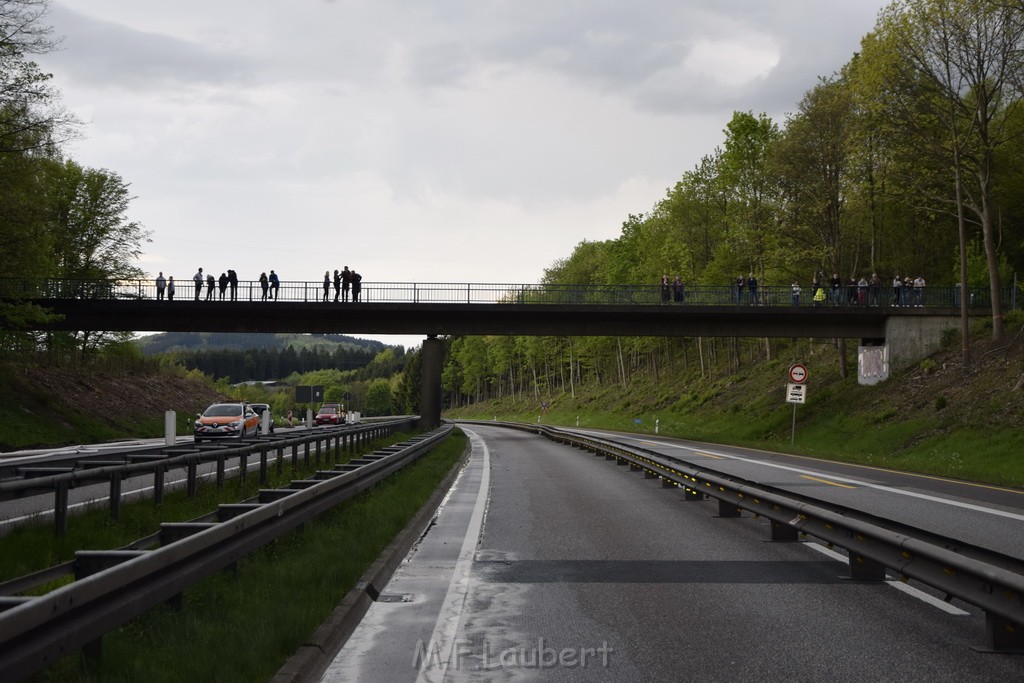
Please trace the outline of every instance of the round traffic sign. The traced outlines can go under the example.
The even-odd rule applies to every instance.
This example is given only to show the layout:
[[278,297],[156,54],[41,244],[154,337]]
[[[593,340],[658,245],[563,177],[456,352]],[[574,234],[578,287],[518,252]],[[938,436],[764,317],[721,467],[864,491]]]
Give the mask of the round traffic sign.
[[807,370],[805,366],[801,364],[793,364],[789,370],[789,377],[792,383],[803,384],[807,378]]

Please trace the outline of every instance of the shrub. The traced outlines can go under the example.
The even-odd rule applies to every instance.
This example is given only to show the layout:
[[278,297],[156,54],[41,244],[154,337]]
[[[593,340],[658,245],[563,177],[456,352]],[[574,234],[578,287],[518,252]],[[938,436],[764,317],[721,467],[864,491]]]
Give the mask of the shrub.
[[931,358],[927,358],[921,361],[920,366],[921,371],[925,374],[929,374],[934,371],[937,366],[935,361]]
[[1004,319],[1005,326],[1008,331],[1015,331],[1024,326],[1024,310],[1015,309],[1006,313]]
[[949,348],[959,341],[960,337],[960,330],[955,328],[948,328],[942,332],[941,339],[941,344],[942,348]]

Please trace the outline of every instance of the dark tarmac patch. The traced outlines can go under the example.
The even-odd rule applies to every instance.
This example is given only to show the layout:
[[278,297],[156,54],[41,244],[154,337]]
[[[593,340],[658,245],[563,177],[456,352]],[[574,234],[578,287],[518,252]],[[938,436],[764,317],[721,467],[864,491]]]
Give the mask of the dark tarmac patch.
[[478,561],[473,564],[474,574],[484,581],[499,583],[619,583],[626,584],[649,583],[700,584],[841,584],[840,567],[833,561],[689,561],[572,560],[523,560],[519,561]]

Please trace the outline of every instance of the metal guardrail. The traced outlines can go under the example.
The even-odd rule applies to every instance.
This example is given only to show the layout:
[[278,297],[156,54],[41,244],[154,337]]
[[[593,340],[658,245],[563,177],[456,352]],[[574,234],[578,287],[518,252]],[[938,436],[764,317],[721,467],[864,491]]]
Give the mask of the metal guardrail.
[[525,430],[565,444],[581,448],[662,481],[664,486],[682,487],[685,500],[717,499],[719,517],[739,517],[742,509],[769,520],[772,541],[796,541],[802,533],[848,551],[850,579],[880,582],[886,578],[886,568],[895,571],[903,581],[913,579],[985,611],[988,648],[997,652],[1024,652],[1024,561],[897,522],[700,467],[696,467],[648,449],[628,447],[612,440],[600,439],[545,426],[522,423],[480,422],[476,423]]
[[336,453],[412,425],[415,416],[398,420],[321,428],[295,434],[268,435],[242,441],[234,446],[215,441],[207,444],[165,446],[155,452],[150,448],[141,453],[127,454],[119,461],[111,455],[98,459],[94,456],[81,458],[69,465],[26,466],[17,470],[18,478],[0,481],[0,501],[53,491],[54,499],[53,515],[55,535],[62,536],[68,527],[69,490],[78,486],[107,482],[109,486],[109,506],[112,518],[117,519],[120,513],[122,481],[131,477],[152,474],[154,483],[153,498],[158,503],[163,499],[166,471],[183,467],[186,471],[186,485],[189,498],[196,493],[199,464],[216,462],[216,485],[223,486],[227,461],[238,458],[241,477],[247,476],[249,456],[258,455],[260,483],[266,483],[271,462],[270,451],[276,451],[275,467],[281,473],[286,449],[290,448],[293,464],[298,462],[300,446],[303,451],[304,462],[309,462],[311,451],[315,451],[315,461],[319,464],[324,442],[328,452]]
[[[684,286],[677,297],[673,290],[665,300],[661,285],[639,284],[609,285],[475,283],[415,283],[385,282],[363,282],[358,301],[366,303],[461,304],[641,305],[665,304],[697,306],[729,306],[734,305],[868,307],[959,307],[960,287],[901,288],[899,294],[887,285],[880,288],[841,287],[837,292],[826,290],[826,301],[814,303],[811,288],[806,286],[794,300],[791,285],[770,285],[759,287],[753,296],[749,289],[739,290],[732,286]],[[155,300],[160,299],[153,280],[77,280],[0,278],[0,298],[42,301],[49,300]],[[269,291],[265,300],[260,282],[242,280],[234,290],[207,289],[205,283],[197,294],[192,281],[177,282],[173,300],[214,304],[221,302],[324,302],[342,306],[349,303],[335,300],[333,286],[325,293],[322,282],[283,281],[276,293]],[[972,287],[967,289],[971,308],[987,308],[990,303],[990,290],[985,287]],[[1005,287],[1002,295],[1006,308],[1016,308],[1016,288]]]
[[219,522],[161,524],[161,548],[152,550],[82,551],[76,554],[74,582],[41,596],[0,600],[0,672],[4,680],[21,680],[80,647],[97,648],[104,633],[166,601],[179,603],[182,591],[235,562],[241,557],[339,504],[418,459],[447,437],[453,427],[445,426],[428,434],[325,471],[318,471],[313,479],[292,481],[292,488],[261,490],[256,503],[220,506]]

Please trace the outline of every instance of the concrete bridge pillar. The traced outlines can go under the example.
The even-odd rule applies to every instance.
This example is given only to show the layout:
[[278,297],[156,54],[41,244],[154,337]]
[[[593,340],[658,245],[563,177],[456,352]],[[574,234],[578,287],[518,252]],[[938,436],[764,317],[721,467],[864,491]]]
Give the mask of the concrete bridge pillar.
[[435,335],[431,335],[424,342],[421,349],[421,382],[420,415],[419,426],[424,429],[432,429],[438,427],[441,422],[441,411],[442,391],[441,386],[442,364],[442,343]]
[[950,329],[958,329],[959,319],[948,316],[891,316],[886,319],[884,340],[864,340],[858,354],[858,379],[860,384],[875,384],[888,378],[890,374],[907,368],[941,349],[943,333]]

